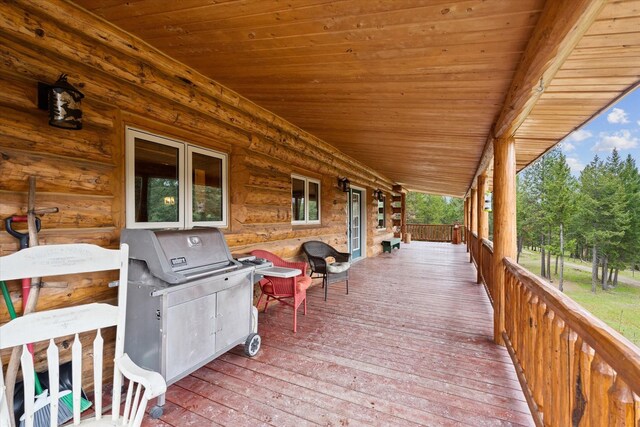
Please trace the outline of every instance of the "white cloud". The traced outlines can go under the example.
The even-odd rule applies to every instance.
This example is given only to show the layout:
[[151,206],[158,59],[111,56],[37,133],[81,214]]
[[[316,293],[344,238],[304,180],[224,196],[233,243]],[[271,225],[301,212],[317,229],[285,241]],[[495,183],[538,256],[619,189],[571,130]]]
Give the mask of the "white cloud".
[[619,150],[631,149],[638,146],[638,138],[632,136],[630,130],[622,130],[620,131],[611,133],[603,132],[599,134],[599,139],[593,147],[591,151],[602,152],[606,152],[611,151],[615,148]]
[[640,126],[640,120],[637,121],[638,126]]
[[575,145],[570,142],[566,141],[561,143],[560,146],[563,152],[568,153],[574,151],[576,147],[575,146]]
[[628,115],[623,109],[617,108],[613,108],[613,109],[607,116],[607,120],[609,123],[624,124],[629,123],[628,116]]
[[567,141],[576,142],[580,142],[585,140],[593,136],[593,135],[590,131],[582,129],[580,129],[571,133],[566,139]]
[[569,166],[572,173],[577,174],[583,170],[585,166],[585,165],[580,162],[577,158],[573,157],[567,157],[566,159],[568,166]]

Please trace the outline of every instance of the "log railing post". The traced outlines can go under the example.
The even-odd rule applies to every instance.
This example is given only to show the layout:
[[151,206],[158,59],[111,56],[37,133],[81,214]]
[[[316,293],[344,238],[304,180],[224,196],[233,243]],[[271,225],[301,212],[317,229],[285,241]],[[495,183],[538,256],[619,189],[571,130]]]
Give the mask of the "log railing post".
[[478,177],[476,197],[477,197],[476,204],[477,231],[478,237],[478,246],[479,250],[477,251],[478,257],[476,261],[478,265],[477,272],[477,282],[478,284],[482,283],[482,278],[483,264],[487,261],[482,258],[482,245],[483,239],[488,239],[488,216],[484,209],[484,196],[486,189],[487,176],[485,171]]
[[[505,257],[515,258],[517,253],[516,238],[516,192],[515,181],[516,169],[515,142],[513,137],[494,140],[494,161],[493,180],[494,202],[494,234],[493,277],[495,293],[494,304],[494,342],[503,345],[502,333],[504,329],[504,314],[505,307],[504,302],[505,276],[503,261]],[[508,307],[509,310],[517,310],[519,307]]]

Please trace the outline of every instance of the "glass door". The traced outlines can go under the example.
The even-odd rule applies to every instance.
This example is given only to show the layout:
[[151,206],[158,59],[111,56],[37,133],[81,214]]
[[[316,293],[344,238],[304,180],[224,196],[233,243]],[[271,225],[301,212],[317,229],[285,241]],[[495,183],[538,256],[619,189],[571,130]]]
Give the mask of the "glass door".
[[362,190],[352,189],[351,192],[349,211],[350,211],[350,247],[353,260],[362,257],[362,227],[361,206]]

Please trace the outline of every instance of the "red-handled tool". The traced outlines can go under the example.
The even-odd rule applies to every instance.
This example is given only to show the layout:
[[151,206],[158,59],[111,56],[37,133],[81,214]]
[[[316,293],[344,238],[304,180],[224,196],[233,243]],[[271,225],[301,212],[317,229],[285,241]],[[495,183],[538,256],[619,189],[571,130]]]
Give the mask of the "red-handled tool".
[[[21,250],[29,247],[29,236],[28,232],[19,232],[13,228],[13,223],[27,223],[29,218],[25,215],[14,215],[4,219],[5,227],[8,233],[19,240],[20,248]],[[23,310],[26,305],[31,287],[31,279],[22,279],[22,294]],[[35,220],[36,228],[36,232],[39,232],[41,228],[41,223],[40,218],[36,217]]]

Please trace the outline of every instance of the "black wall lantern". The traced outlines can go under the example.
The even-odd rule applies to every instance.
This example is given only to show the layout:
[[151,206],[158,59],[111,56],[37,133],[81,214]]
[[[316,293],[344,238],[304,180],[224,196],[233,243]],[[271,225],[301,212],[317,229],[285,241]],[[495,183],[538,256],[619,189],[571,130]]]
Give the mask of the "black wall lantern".
[[84,95],[67,81],[67,74],[61,74],[57,81],[53,85],[49,85],[41,83],[38,84],[38,105],[40,109],[49,110],[49,125],[65,129],[76,130],[82,129],[82,118],[81,101]]
[[379,201],[383,201],[384,199],[384,194],[382,190],[380,189],[376,189],[373,193],[375,199]]
[[350,190],[350,182],[348,178],[344,177],[345,178],[340,178],[338,179],[339,185],[343,192],[349,192]]

